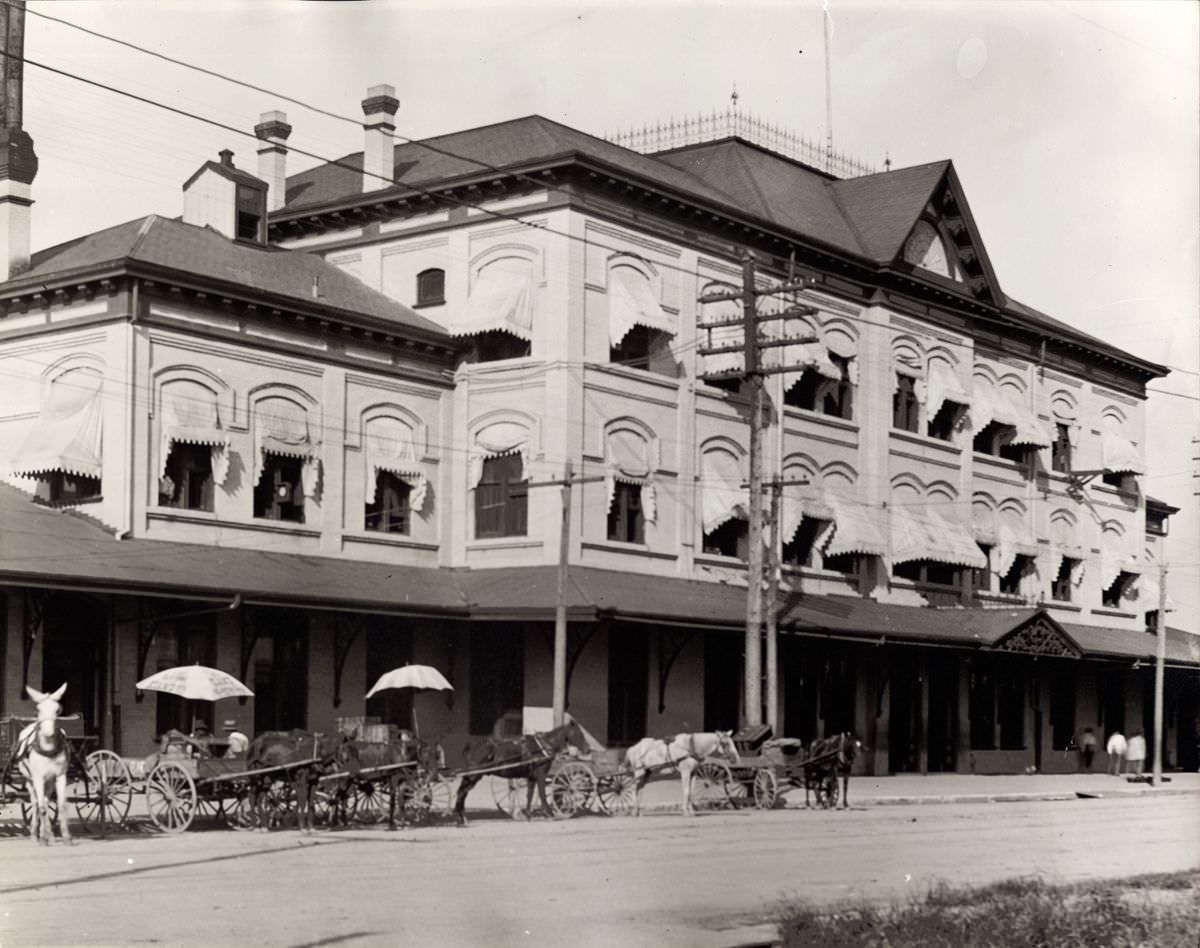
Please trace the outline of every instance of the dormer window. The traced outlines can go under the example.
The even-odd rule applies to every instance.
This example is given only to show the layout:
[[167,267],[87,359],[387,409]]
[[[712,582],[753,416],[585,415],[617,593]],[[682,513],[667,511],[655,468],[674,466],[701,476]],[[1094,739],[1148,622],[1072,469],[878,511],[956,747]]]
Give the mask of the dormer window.
[[445,300],[445,271],[439,268],[431,268],[423,271],[416,276],[416,306],[429,306],[443,304]]
[[264,242],[263,225],[265,191],[238,184],[237,189],[236,232],[237,239],[260,243]]

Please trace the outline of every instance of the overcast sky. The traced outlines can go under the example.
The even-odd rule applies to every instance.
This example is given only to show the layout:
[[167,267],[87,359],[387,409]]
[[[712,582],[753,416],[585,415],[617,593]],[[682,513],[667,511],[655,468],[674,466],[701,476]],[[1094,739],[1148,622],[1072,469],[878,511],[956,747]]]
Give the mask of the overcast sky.
[[[894,168],[947,158],[954,162],[999,280],[1006,294],[1175,371],[1151,399],[1148,493],[1185,509],[1172,523],[1169,588],[1181,606],[1170,623],[1200,632],[1200,506],[1191,438],[1200,432],[1200,66],[1198,5],[1190,0],[871,2],[828,1],[833,23],[831,64],[835,148],[877,166],[888,156]],[[735,82],[741,110],[823,142],[826,132],[823,14],[820,0],[782,2],[438,3],[385,2],[333,4],[232,0],[78,3],[29,0],[26,58],[250,132],[261,111],[283,108],[295,129],[290,144],[330,158],[361,150],[362,128],[162,61],[38,17],[55,16],[289,96],[358,122],[366,88],[385,81],[398,89],[397,133],[418,138],[537,113],[594,134],[725,108]],[[26,72],[26,121],[40,159],[33,230],[35,250],[151,212],[174,216],[181,212],[180,185],[204,161],[229,146],[241,168],[255,170],[254,141],[30,65]],[[315,162],[291,155],[294,171]]]

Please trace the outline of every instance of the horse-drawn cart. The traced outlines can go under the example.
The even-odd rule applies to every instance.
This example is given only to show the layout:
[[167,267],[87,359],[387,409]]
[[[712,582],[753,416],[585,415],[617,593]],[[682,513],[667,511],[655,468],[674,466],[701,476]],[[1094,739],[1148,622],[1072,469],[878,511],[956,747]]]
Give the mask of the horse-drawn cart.
[[[80,715],[58,717],[67,736],[68,746],[67,798],[86,830],[104,832],[108,825],[123,823],[131,806],[133,790],[120,757],[106,749],[90,749],[100,741],[97,735],[83,735]],[[23,825],[28,829],[30,821],[29,791],[16,754],[17,738],[22,729],[36,721],[35,717],[0,715],[0,760],[5,761],[0,776],[0,806],[18,806]],[[57,821],[57,800],[50,803]]]
[[817,739],[808,744],[796,738],[771,738],[771,729],[765,725],[744,729],[733,737],[739,751],[739,759],[732,769],[733,780],[739,785],[735,795],[761,809],[773,809],[783,793],[791,789],[805,789],[807,805],[810,795],[819,808],[834,808],[839,800],[838,776],[847,776],[858,745],[851,735],[846,734]]

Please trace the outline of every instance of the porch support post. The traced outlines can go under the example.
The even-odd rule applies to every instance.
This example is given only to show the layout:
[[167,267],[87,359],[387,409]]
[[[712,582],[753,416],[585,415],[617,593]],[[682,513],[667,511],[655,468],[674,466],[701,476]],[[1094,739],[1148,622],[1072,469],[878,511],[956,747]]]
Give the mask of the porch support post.
[[923,654],[918,658],[919,694],[919,721],[917,737],[919,773],[925,774],[929,772],[928,761],[929,701],[929,688],[930,664],[927,656]]
[[965,659],[960,656],[957,660],[957,687],[956,691],[957,705],[957,728],[955,770],[960,773],[971,772],[970,759],[970,728],[969,667]]

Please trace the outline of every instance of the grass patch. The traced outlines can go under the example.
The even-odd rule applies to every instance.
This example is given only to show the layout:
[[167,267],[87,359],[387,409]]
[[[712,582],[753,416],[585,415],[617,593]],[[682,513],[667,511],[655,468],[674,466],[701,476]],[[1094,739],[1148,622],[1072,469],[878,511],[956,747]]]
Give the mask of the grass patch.
[[1054,885],[1037,878],[1019,878],[977,888],[959,888],[942,883],[901,905],[882,906],[862,903],[820,908],[802,903],[785,905],[778,918],[781,947],[860,948],[871,946],[920,946],[924,948],[988,948],[992,946],[1130,946],[1154,946],[1158,948],[1196,948],[1200,922],[1200,869],[1186,872],[1140,876],[1120,880]]

